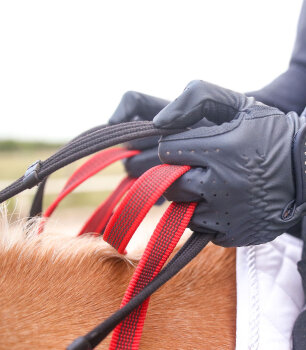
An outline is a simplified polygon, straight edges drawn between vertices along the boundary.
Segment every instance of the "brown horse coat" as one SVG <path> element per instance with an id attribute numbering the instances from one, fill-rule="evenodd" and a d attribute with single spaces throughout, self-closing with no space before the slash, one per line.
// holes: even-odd
<path id="1" fill-rule="evenodd" d="M 45 233 L 39 237 L 33 232 L 26 236 L 18 229 L 8 229 L 5 223 L 0 233 L 0 349 L 30 350 L 47 349 L 63 349 L 76 337 L 82 335 L 102 321 L 119 307 L 122 298 L 138 260 L 130 260 L 121 256 L 105 244 L 101 239 L 86 237 L 80 239 Z M 152 296 L 141 342 L 141 349 L 169 349 L 233 350 L 235 345 L 236 293 L 235 268 L 235 250 L 209 245 L 199 256 L 173 279 Z M 109 339 L 97 348 L 107 350 Z"/>

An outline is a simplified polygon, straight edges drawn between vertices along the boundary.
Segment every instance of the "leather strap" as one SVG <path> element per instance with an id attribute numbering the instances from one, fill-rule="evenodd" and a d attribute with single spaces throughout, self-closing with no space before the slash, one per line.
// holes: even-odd
<path id="1" fill-rule="evenodd" d="M 82 134 L 70 142 L 50 157 L 44 161 L 38 161 L 29 167 L 25 174 L 0 192 L 0 203 L 1 203 L 23 191 L 36 185 L 57 170 L 77 160 L 106 148 L 132 140 L 150 136 L 167 135 L 181 132 L 181 129 L 159 129 L 154 126 L 152 122 L 144 121 L 139 121 L 135 122 L 130 122 L 112 126 L 106 126 L 104 125 L 96 127 Z"/>

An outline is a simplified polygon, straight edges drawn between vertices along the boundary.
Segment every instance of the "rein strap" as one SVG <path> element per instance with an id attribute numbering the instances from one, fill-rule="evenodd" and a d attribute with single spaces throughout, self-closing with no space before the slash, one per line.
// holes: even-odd
<path id="1" fill-rule="evenodd" d="M 122 302 L 121 307 L 125 305 L 145 287 L 160 271 L 174 249 L 185 230 L 193 214 L 197 203 L 173 203 L 172 202 L 158 224 L 148 244 L 136 269 L 130 282 Z M 109 350 L 113 350 L 138 349 L 145 319 L 149 303 L 149 297 L 139 306 L 118 326 L 114 330 Z"/>

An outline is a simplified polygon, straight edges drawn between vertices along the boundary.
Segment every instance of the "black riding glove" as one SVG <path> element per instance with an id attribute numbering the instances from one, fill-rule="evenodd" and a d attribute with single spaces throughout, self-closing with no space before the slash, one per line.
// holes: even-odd
<path id="1" fill-rule="evenodd" d="M 118 124 L 124 122 L 139 120 L 145 120 L 152 121 L 155 116 L 166 106 L 169 104 L 169 101 L 147 95 L 138 92 L 130 91 L 124 94 L 121 101 L 109 122 L 111 124 Z M 141 139 L 128 142 L 125 146 L 129 149 L 137 149 L 142 151 L 140 154 L 131 158 L 124 160 L 125 168 L 128 174 L 133 177 L 139 177 L 146 171 L 152 167 L 161 164 L 158 154 L 158 141 L 159 137 L 149 137 Z M 211 125 L 213 124 L 204 118 L 204 119 L 194 126 L 196 127 L 200 125 Z"/>
<path id="2" fill-rule="evenodd" d="M 118 124 L 124 122 L 139 120 L 145 120 L 152 121 L 155 115 L 159 113 L 169 102 L 165 100 L 140 93 L 132 91 L 129 91 L 123 95 L 121 101 L 109 122 L 111 124 Z M 158 146 L 158 137 L 148 137 L 141 139 L 129 142 L 125 145 L 129 149 L 137 149 L 142 151 L 140 154 L 126 160 L 124 162 L 127 173 L 131 176 L 136 178 L 152 167 L 160 164 L 157 148 Z"/>
<path id="3" fill-rule="evenodd" d="M 299 221 L 305 210 L 306 190 L 306 165 L 306 139 L 305 116 L 300 117 L 292 111 L 286 115 L 279 110 L 262 104 L 244 95 L 201 81 L 194 81 L 189 84 L 182 94 L 159 113 L 153 121 L 157 127 L 170 128 L 190 127 L 204 117 L 218 125 L 207 127 L 200 127 L 178 134 L 162 137 L 159 146 L 159 155 L 162 162 L 170 164 L 191 165 L 192 169 L 173 184 L 166 193 L 166 198 L 175 201 L 199 201 L 190 226 L 192 230 L 206 232 L 216 232 L 214 243 L 225 246 L 239 246 L 264 243 L 272 240 Z"/>

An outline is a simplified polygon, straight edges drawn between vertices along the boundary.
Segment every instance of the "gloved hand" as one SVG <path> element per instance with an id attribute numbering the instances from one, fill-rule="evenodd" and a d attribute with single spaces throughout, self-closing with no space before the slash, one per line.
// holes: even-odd
<path id="1" fill-rule="evenodd" d="M 262 104 L 244 95 L 201 81 L 195 81 L 190 83 L 181 95 L 161 111 L 153 120 L 156 127 L 175 128 L 189 127 L 205 117 L 218 125 L 207 127 L 200 127 L 178 134 L 162 137 L 159 144 L 159 155 L 162 162 L 170 164 L 189 165 L 194 167 L 174 183 L 167 191 L 166 198 L 175 201 L 199 201 L 190 228 L 195 231 L 216 233 L 214 243 L 225 246 L 238 246 L 264 243 L 272 240 L 299 221 L 305 210 L 306 192 L 306 138 L 305 115 L 299 116 L 292 111 L 286 115 L 279 110 Z"/>
<path id="2" fill-rule="evenodd" d="M 152 121 L 155 115 L 161 111 L 169 102 L 165 100 L 140 93 L 139 92 L 129 91 L 123 95 L 121 101 L 113 115 L 108 122 L 111 124 L 118 124 L 124 122 L 139 120 L 145 120 Z M 136 178 L 152 167 L 160 164 L 157 148 L 158 146 L 158 137 L 149 137 L 128 142 L 125 146 L 129 149 L 137 149 L 142 151 L 140 154 L 126 160 L 124 162 L 127 173 L 131 176 Z"/>
<path id="3" fill-rule="evenodd" d="M 169 101 L 158 98 L 140 93 L 139 92 L 129 91 L 124 94 L 120 103 L 109 121 L 110 124 L 116 124 L 138 120 L 145 120 L 152 121 L 155 116 L 166 106 L 169 104 Z M 136 178 L 152 167 L 161 164 L 158 154 L 158 141 L 159 137 L 146 137 L 146 138 L 134 140 L 127 143 L 126 146 L 129 149 L 137 149 L 142 151 L 140 154 L 128 159 L 124 160 L 125 169 L 129 175 Z M 196 126 L 201 125 L 211 125 L 212 123 L 203 118 Z"/>

